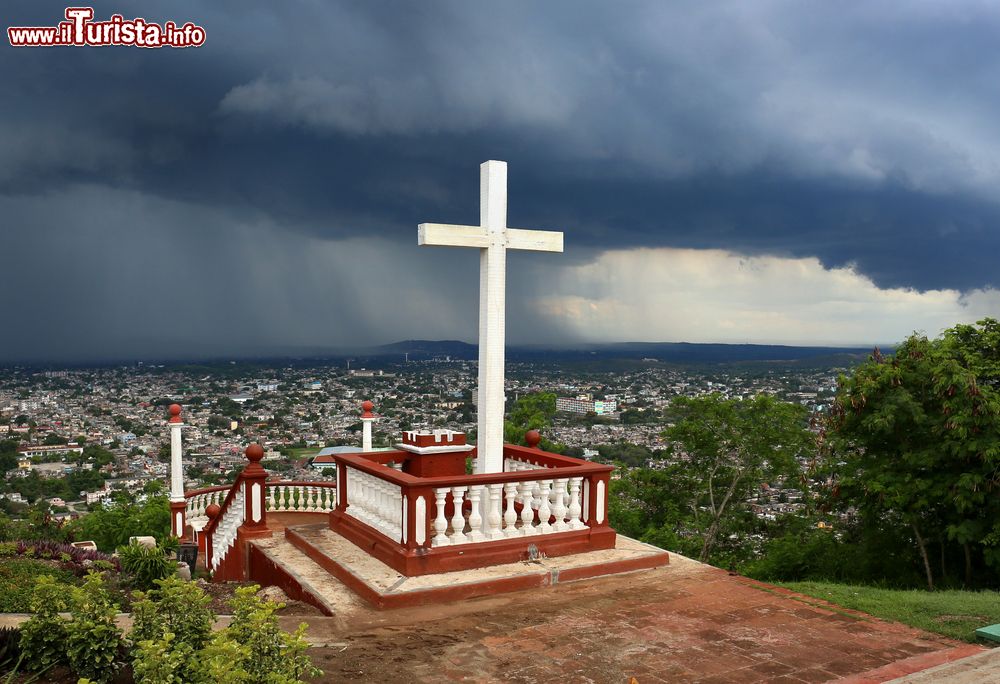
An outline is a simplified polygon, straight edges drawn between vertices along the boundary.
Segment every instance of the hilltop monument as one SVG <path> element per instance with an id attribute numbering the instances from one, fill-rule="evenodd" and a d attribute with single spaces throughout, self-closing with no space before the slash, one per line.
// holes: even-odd
<path id="1" fill-rule="evenodd" d="M 418 226 L 418 246 L 472 247 L 480 249 L 480 279 L 478 388 L 477 473 L 503 473 L 503 430 L 505 399 L 504 390 L 506 253 L 508 249 L 553 252 L 563 252 L 563 233 L 555 231 L 515 229 L 507 227 L 507 162 L 490 160 L 480 164 L 480 226 L 423 223 Z"/>

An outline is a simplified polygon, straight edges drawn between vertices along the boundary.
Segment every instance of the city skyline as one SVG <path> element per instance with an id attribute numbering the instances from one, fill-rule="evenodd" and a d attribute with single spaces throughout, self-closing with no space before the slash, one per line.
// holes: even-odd
<path id="1" fill-rule="evenodd" d="M 488 158 L 510 163 L 509 226 L 564 231 L 565 255 L 510 255 L 507 338 L 514 345 L 642 341 L 860 346 L 897 343 L 915 330 L 934 336 L 948 326 L 1000 313 L 995 257 L 1000 250 L 995 89 L 991 87 L 1000 11 L 985 5 L 731 3 L 679 9 L 652 2 L 472 5 L 448 1 L 425 5 L 122 2 L 94 10 L 99 21 L 115 13 L 204 26 L 204 45 L 181 49 L 3 47 L 2 82 L 11 102 L 0 114 L 0 198 L 6 330 L 0 343 L 0 361 L 263 356 L 300 348 L 354 348 L 406 339 L 476 339 L 478 259 L 464 250 L 418 250 L 414 230 L 420 221 L 477 223 L 477 166 Z M 56 25 L 66 6 L 38 1 L 9 3 L 7 26 Z"/>

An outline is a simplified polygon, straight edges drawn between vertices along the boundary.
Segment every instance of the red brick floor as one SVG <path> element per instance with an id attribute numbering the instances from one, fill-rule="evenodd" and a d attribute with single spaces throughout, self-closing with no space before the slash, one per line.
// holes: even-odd
<path id="1" fill-rule="evenodd" d="M 841 608 L 673 556 L 667 568 L 442 606 L 378 612 L 365 608 L 354 614 L 311 622 L 310 638 L 333 642 L 313 652 L 315 662 L 327 673 L 321 681 L 392 681 L 627 682 L 634 677 L 638 684 L 661 682 L 822 682 L 845 679 L 852 682 L 880 682 L 978 652 L 983 649 Z"/>

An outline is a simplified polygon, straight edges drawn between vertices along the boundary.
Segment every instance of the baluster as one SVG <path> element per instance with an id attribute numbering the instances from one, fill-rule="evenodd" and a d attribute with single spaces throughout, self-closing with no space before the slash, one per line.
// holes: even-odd
<path id="1" fill-rule="evenodd" d="M 448 491 L 448 488 L 439 488 L 435 490 L 436 516 L 434 520 L 434 526 L 435 534 L 432 539 L 432 547 L 445 546 L 451 543 L 446 533 L 448 524 L 445 512 L 445 502 Z"/>
<path id="2" fill-rule="evenodd" d="M 352 471 L 352 477 L 355 482 L 356 491 L 354 497 L 356 502 L 357 510 L 354 516 L 360 520 L 365 520 L 367 515 L 366 508 L 367 496 L 366 483 L 364 478 L 364 474 L 358 471 Z"/>
<path id="3" fill-rule="evenodd" d="M 388 508 L 387 501 L 388 495 L 384 481 L 375 477 L 375 483 L 377 495 L 376 504 L 376 526 L 382 531 L 388 534 L 389 529 L 387 512 Z"/>
<path id="4" fill-rule="evenodd" d="M 568 514 L 569 520 L 568 525 L 569 529 L 574 530 L 586 529 L 586 526 L 581 519 L 582 509 L 580 499 L 581 485 L 583 477 L 575 477 L 569 479 L 569 484 L 570 504 L 568 510 Z"/>
<path id="5" fill-rule="evenodd" d="M 550 488 L 553 480 L 542 480 L 538 482 L 540 490 L 538 512 L 539 524 L 537 528 L 540 533 L 545 534 L 552 532 L 552 528 L 549 523 L 549 519 L 551 516 L 551 511 L 549 503 Z"/>
<path id="6" fill-rule="evenodd" d="M 368 478 L 367 474 L 360 472 L 357 473 L 360 501 L 359 519 L 369 523 L 370 516 L 369 512 L 371 495 L 370 491 Z"/>
<path id="7" fill-rule="evenodd" d="M 386 533 L 391 537 L 392 525 L 392 499 L 391 484 L 381 480 L 379 482 L 382 493 L 382 506 L 381 513 Z"/>
<path id="8" fill-rule="evenodd" d="M 453 503 L 454 509 L 451 524 L 453 532 L 450 538 L 453 544 L 460 544 L 469 541 L 464 533 L 465 521 L 463 509 L 464 494 L 467 490 L 467 486 L 456 486 L 451 489 L 453 497 Z"/>
<path id="9" fill-rule="evenodd" d="M 367 522 L 372 526 L 376 526 L 377 516 L 377 489 L 372 477 L 368 474 L 364 474 L 364 478 L 365 504 L 364 509 Z"/>
<path id="10" fill-rule="evenodd" d="M 515 508 L 515 504 L 517 496 L 518 483 L 514 482 L 503 484 L 504 491 L 506 495 L 506 509 L 504 513 L 504 521 L 505 525 L 504 532 L 504 536 L 509 537 L 514 537 L 519 536 L 523 533 L 517 529 L 516 524 L 518 520 L 518 515 Z"/>
<path id="11" fill-rule="evenodd" d="M 523 481 L 517 484 L 520 491 L 522 508 L 521 515 L 521 520 L 522 524 L 521 531 L 523 535 L 533 535 L 538 533 L 534 526 L 534 512 L 532 506 L 533 497 L 532 490 L 536 482 L 528 481 Z"/>
<path id="12" fill-rule="evenodd" d="M 562 478 L 554 480 L 554 496 L 555 504 L 552 511 L 554 518 L 553 530 L 557 532 L 564 531 L 568 529 L 565 519 L 567 510 L 564 499 L 567 483 L 567 478 Z"/>
<path id="13" fill-rule="evenodd" d="M 467 536 L 471 542 L 477 542 L 484 541 L 486 538 L 482 531 L 481 501 L 484 485 L 473 485 L 469 487 L 469 497 L 471 506 L 471 510 L 469 520 L 470 531 Z"/>
<path id="14" fill-rule="evenodd" d="M 394 496 L 394 515 L 395 525 L 394 529 L 395 535 L 395 539 L 401 543 L 403 534 L 402 525 L 402 489 L 398 486 L 393 486 Z"/>
<path id="15" fill-rule="evenodd" d="M 534 480 L 532 483 L 532 506 L 534 510 L 539 510 L 541 505 L 541 480 Z"/>
<path id="16" fill-rule="evenodd" d="M 502 483 L 492 483 L 488 485 L 489 490 L 489 494 L 487 516 L 487 526 L 486 537 L 491 540 L 503 538 L 503 533 L 501 527 L 503 519 L 501 513 L 501 503 Z"/>

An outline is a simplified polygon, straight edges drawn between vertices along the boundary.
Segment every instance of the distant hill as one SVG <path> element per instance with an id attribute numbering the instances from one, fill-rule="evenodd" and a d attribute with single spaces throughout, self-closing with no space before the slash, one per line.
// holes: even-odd
<path id="1" fill-rule="evenodd" d="M 544 360 L 648 359 L 668 363 L 688 364 L 766 361 L 774 362 L 783 361 L 830 360 L 856 361 L 866 358 L 871 352 L 873 347 L 835 347 L 740 344 L 660 343 L 627 342 L 623 343 L 577 345 L 570 347 L 546 346 L 507 346 L 507 359 L 521 361 Z M 369 357 L 401 356 L 407 354 L 412 361 L 448 357 L 457 360 L 473 360 L 478 358 L 478 345 L 452 340 L 435 341 L 429 340 L 407 340 L 365 350 L 362 354 Z"/>

